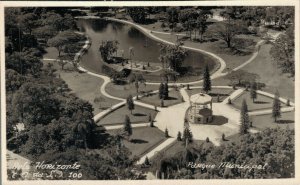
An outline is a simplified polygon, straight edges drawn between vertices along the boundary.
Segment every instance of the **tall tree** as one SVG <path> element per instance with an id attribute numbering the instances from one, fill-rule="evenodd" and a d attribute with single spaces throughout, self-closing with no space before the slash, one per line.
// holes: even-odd
<path id="1" fill-rule="evenodd" d="M 277 118 L 280 118 L 281 116 L 281 104 L 280 99 L 279 101 L 280 96 L 278 91 L 276 91 L 275 96 L 273 100 L 272 114 L 272 118 L 273 117 L 275 122 L 277 122 Z"/>
<path id="2" fill-rule="evenodd" d="M 242 135 L 248 133 L 249 125 L 250 122 L 248 113 L 248 109 L 247 104 L 245 98 L 242 103 L 242 105 L 240 115 L 240 134 Z"/>
<path id="3" fill-rule="evenodd" d="M 254 82 L 251 84 L 250 95 L 253 101 L 254 102 L 257 97 L 257 91 L 256 93 L 257 89 L 257 84 Z"/>
<path id="4" fill-rule="evenodd" d="M 196 26 L 198 30 L 198 32 L 200 36 L 200 41 L 203 41 L 203 35 L 206 31 L 208 27 L 207 24 L 207 17 L 206 15 L 202 15 L 198 17 L 196 21 Z"/>
<path id="5" fill-rule="evenodd" d="M 132 114 L 132 110 L 133 111 L 135 107 L 132 95 L 130 95 L 127 97 L 127 101 L 126 99 L 128 109 L 131 111 L 131 115 Z"/>
<path id="6" fill-rule="evenodd" d="M 184 129 L 182 139 L 185 143 L 186 148 L 190 142 L 191 143 L 193 140 L 193 136 L 191 131 L 190 128 L 188 121 L 185 121 L 184 125 Z"/>
<path id="7" fill-rule="evenodd" d="M 127 10 L 128 13 L 134 22 L 141 23 L 145 23 L 146 17 L 146 11 L 144 7 L 128 7 Z"/>
<path id="8" fill-rule="evenodd" d="M 162 83 L 160 83 L 158 95 L 159 95 L 159 99 L 163 99 L 163 98 L 164 84 Z"/>
<path id="9" fill-rule="evenodd" d="M 129 138 L 132 134 L 132 128 L 130 119 L 128 115 L 125 116 L 124 124 L 124 128 L 123 128 L 125 133 L 126 133 Z"/>
<path id="10" fill-rule="evenodd" d="M 207 64 L 204 70 L 203 77 L 203 89 L 207 94 L 211 89 L 211 82 L 209 70 L 208 66 Z"/>
<path id="11" fill-rule="evenodd" d="M 163 94 L 162 92 L 163 96 L 163 99 L 165 99 L 169 98 L 169 90 L 168 83 L 164 83 L 163 88 Z"/>
<path id="12" fill-rule="evenodd" d="M 178 7 L 168 7 L 167 10 L 167 20 L 169 24 L 169 26 L 172 30 L 172 32 L 175 26 L 176 28 L 176 25 L 178 22 L 179 13 L 180 11 Z"/>

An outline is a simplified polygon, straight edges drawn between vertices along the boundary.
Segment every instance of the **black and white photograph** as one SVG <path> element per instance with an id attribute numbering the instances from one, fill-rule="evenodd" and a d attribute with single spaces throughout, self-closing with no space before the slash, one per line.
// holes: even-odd
<path id="1" fill-rule="evenodd" d="M 66 2 L 62 4 L 53 2 L 38 3 L 12 2 L 1 3 L 1 60 L 1 162 L 2 184 L 27 184 L 58 183 L 62 184 L 102 182 L 117 180 L 134 183 L 149 182 L 175 184 L 182 180 L 199 184 L 206 182 L 230 182 L 237 179 L 248 181 L 261 179 L 260 183 L 271 180 L 272 184 L 300 184 L 298 166 L 299 118 L 297 98 L 299 83 L 299 1 L 275 2 L 225 2 L 187 3 L 183 2 L 165 4 L 136 2 L 129 5 L 125 2 L 85 3 Z"/>

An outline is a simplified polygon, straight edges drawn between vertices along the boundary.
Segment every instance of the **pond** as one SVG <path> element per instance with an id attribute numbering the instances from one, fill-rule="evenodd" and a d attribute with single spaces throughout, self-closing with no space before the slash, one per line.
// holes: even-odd
<path id="1" fill-rule="evenodd" d="M 102 41 L 109 40 L 117 40 L 119 43 L 118 47 L 118 51 L 123 53 L 124 58 L 129 58 L 129 48 L 133 47 L 134 52 L 134 56 L 131 58 L 136 61 L 142 61 L 148 63 L 155 63 L 160 66 L 162 65 L 159 60 L 160 50 L 159 42 L 153 40 L 145 35 L 141 32 L 135 28 L 133 26 L 117 22 L 101 19 L 78 19 L 78 26 L 81 32 L 85 32 L 90 38 L 92 42 L 91 48 L 88 51 L 82 58 L 81 65 L 90 70 L 97 73 L 102 73 L 102 68 L 103 62 L 99 51 L 99 47 Z M 199 75 L 207 63 L 211 71 L 214 68 L 216 63 L 213 58 L 202 53 L 197 52 L 188 50 L 187 51 L 188 54 L 183 63 L 183 67 L 190 67 L 194 72 L 194 76 L 198 76 L 197 78 L 199 80 Z M 159 81 L 159 78 L 154 77 L 160 75 L 156 73 L 152 74 L 148 73 L 148 76 L 155 81 Z"/>

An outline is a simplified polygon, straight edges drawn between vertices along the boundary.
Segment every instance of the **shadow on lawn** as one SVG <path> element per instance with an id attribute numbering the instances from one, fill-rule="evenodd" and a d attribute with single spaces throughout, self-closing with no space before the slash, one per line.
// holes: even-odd
<path id="1" fill-rule="evenodd" d="M 213 121 L 210 123 L 207 124 L 214 125 L 222 125 L 228 122 L 228 118 L 224 117 L 225 116 L 214 115 L 213 117 Z"/>
<path id="2" fill-rule="evenodd" d="M 294 120 L 278 120 L 277 123 L 280 124 L 285 124 L 294 123 Z"/>
<path id="3" fill-rule="evenodd" d="M 254 104 L 269 104 L 271 102 L 259 101 L 255 101 Z"/>
<path id="4" fill-rule="evenodd" d="M 178 98 L 173 97 L 169 97 L 164 100 L 177 100 Z"/>
<path id="5" fill-rule="evenodd" d="M 130 142 L 136 144 L 140 144 L 147 143 L 149 142 L 141 139 L 131 139 Z"/>
<path id="6" fill-rule="evenodd" d="M 135 113 L 131 115 L 139 117 L 146 116 L 146 114 L 140 113 Z"/>

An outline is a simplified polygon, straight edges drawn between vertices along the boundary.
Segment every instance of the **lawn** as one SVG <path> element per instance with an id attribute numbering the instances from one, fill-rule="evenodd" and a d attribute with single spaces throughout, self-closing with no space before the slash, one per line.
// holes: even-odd
<path id="1" fill-rule="evenodd" d="M 229 88 L 212 88 L 212 89 L 209 93 L 210 96 L 212 96 L 214 104 L 215 103 L 219 102 L 217 100 L 218 93 L 219 94 L 219 98 L 221 102 L 222 101 L 227 97 L 233 92 L 233 89 Z M 187 90 L 187 92 L 189 96 L 199 93 L 206 93 L 199 88 L 197 89 L 193 89 Z"/>
<path id="2" fill-rule="evenodd" d="M 266 84 L 266 88 L 262 90 L 265 91 L 275 94 L 276 90 L 278 90 L 281 96 L 290 98 L 293 102 L 295 94 L 294 96 L 295 83 L 293 79 L 288 76 L 288 74 L 283 74 L 279 68 L 278 67 L 275 61 L 272 60 L 270 54 L 270 50 L 272 46 L 271 44 L 266 44 L 262 46 L 261 47 L 258 55 L 250 64 L 246 65 L 244 69 L 251 73 L 255 73 L 260 76 L 259 81 Z"/>
<path id="3" fill-rule="evenodd" d="M 93 106 L 94 110 L 94 114 L 96 114 L 102 111 L 111 107 L 111 106 L 120 102 L 119 100 L 111 99 L 104 96 L 102 94 L 100 91 L 100 88 L 103 82 L 104 81 L 100 78 L 95 77 L 85 73 L 71 72 L 60 72 L 60 75 L 63 80 L 67 83 L 69 87 L 76 95 L 78 97 L 89 102 Z"/>
<path id="4" fill-rule="evenodd" d="M 78 72 L 74 70 L 73 66 L 71 64 L 67 64 L 64 68 L 64 70 L 61 69 L 61 68 L 56 62 L 52 61 L 44 61 L 44 67 L 46 67 L 48 63 L 52 63 L 53 64 L 53 68 L 56 69 L 56 74 L 65 81 L 68 85 L 68 86 L 76 96 L 91 103 L 94 109 L 94 114 L 96 114 L 110 107 L 115 104 L 119 103 L 120 101 L 108 98 L 102 95 L 100 91 L 100 87 L 103 83 L 103 80 L 101 78 L 95 77 L 85 73 L 78 73 Z M 43 57 L 46 58 L 54 58 L 51 56 L 55 55 L 56 51 L 54 48 L 47 48 L 48 53 Z M 100 101 L 94 101 L 95 99 L 96 98 Z"/>
<path id="5" fill-rule="evenodd" d="M 182 103 L 182 97 L 179 91 L 174 90 L 170 90 L 172 91 L 169 91 L 169 98 L 165 100 L 164 101 L 164 106 L 166 107 L 174 105 L 180 103 Z M 159 99 L 158 94 L 159 93 L 154 93 L 147 96 L 143 96 L 145 97 L 140 98 L 141 103 L 142 102 L 156 106 L 161 106 L 161 99 Z"/>
<path id="6" fill-rule="evenodd" d="M 241 109 L 241 107 L 243 99 L 245 99 L 248 107 L 248 110 L 251 111 L 264 109 L 268 109 L 272 108 L 273 100 L 272 98 L 268 97 L 263 95 L 257 94 L 257 98 L 254 103 L 250 96 L 250 92 L 248 91 L 244 91 L 239 97 L 232 101 L 232 106 L 238 109 Z M 285 104 L 281 103 L 282 107 L 286 106 Z"/>
<path id="7" fill-rule="evenodd" d="M 106 90 L 110 95 L 126 99 L 129 95 L 136 96 L 136 89 L 134 84 L 118 85 L 117 85 L 113 83 L 108 83 L 106 87 Z M 139 87 L 139 90 L 140 94 L 144 92 L 148 92 L 156 90 L 158 90 L 159 86 L 157 85 L 146 85 L 141 84 Z M 123 93 L 120 93 L 121 92 Z"/>
<path id="8" fill-rule="evenodd" d="M 131 141 L 123 140 L 124 141 L 124 145 L 132 152 L 131 157 L 137 156 L 139 157 L 148 152 L 164 141 L 166 140 L 164 133 L 155 127 L 135 127 L 137 128 L 133 128 L 133 133 L 130 137 Z M 111 135 L 117 132 L 117 130 L 112 130 L 108 131 Z"/>
<path id="9" fill-rule="evenodd" d="M 243 55 L 234 54 L 227 49 L 224 42 L 220 40 L 219 41 L 211 42 L 203 42 L 203 43 L 191 41 L 188 39 L 184 41 L 184 45 L 189 47 L 198 48 L 215 54 L 222 58 L 226 63 L 227 69 L 225 69 L 226 72 L 228 68 L 229 69 L 232 69 L 242 64 L 250 58 L 254 47 L 248 50 L 251 51 L 247 54 Z M 176 42 L 177 38 L 178 37 L 174 34 L 166 34 L 152 33 L 156 36 L 165 40 L 172 42 Z M 252 38 L 255 42 L 259 39 L 257 37 L 249 36 L 247 34 L 247 38 Z M 185 36 L 178 36 L 179 40 Z"/>
<path id="10" fill-rule="evenodd" d="M 157 113 L 155 110 L 153 110 L 139 106 L 135 106 L 135 109 L 133 110 L 133 114 L 131 114 L 126 105 L 124 105 L 107 115 L 98 122 L 99 125 L 105 125 L 122 124 L 124 121 L 126 115 L 128 115 L 130 119 L 131 123 L 144 123 L 149 122 L 149 115 L 151 114 L 152 119 L 154 119 Z"/>
<path id="11" fill-rule="evenodd" d="M 280 127 L 285 129 L 287 126 L 291 129 L 294 129 L 294 127 L 295 113 L 293 112 L 285 112 L 287 113 L 282 113 L 282 114 L 281 118 L 279 118 L 277 123 L 275 123 L 273 117 L 272 119 L 271 114 L 265 115 L 251 116 L 250 118 L 252 122 L 254 128 L 255 128 L 259 130 L 263 130 L 267 128 L 273 128 Z"/>

